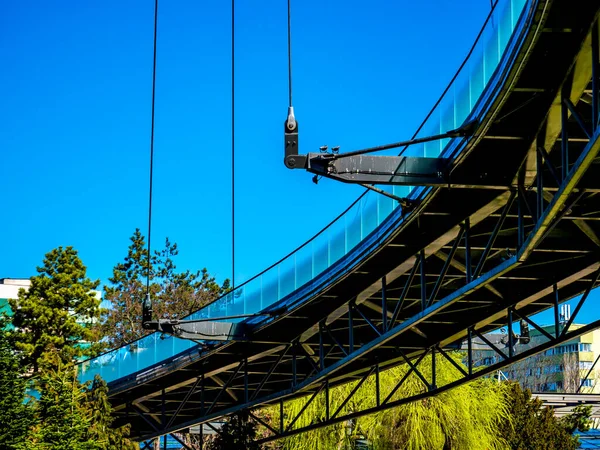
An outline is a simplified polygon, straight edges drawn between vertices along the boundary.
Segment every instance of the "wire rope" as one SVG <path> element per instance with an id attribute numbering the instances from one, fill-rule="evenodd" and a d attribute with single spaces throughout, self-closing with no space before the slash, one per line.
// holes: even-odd
<path id="1" fill-rule="evenodd" d="M 157 50 L 157 33 L 158 11 L 158 0 L 155 0 L 154 13 L 153 57 L 152 84 L 151 113 L 151 125 L 150 148 L 149 182 L 149 195 L 148 218 L 148 231 L 147 254 L 146 292 L 146 296 L 149 301 L 150 294 L 150 278 L 151 256 L 151 242 L 152 220 L 152 210 L 153 178 L 154 151 L 155 131 L 155 108 L 156 86 L 156 72 Z"/>
<path id="2" fill-rule="evenodd" d="M 235 0 L 231 0 L 231 207 L 232 225 L 231 229 L 232 249 L 232 280 L 231 284 L 232 288 L 235 287 Z"/>
<path id="3" fill-rule="evenodd" d="M 288 49 L 287 47 L 288 57 L 288 91 L 289 107 L 292 107 L 292 58 L 291 35 L 291 0 L 287 0 L 287 41 Z"/>

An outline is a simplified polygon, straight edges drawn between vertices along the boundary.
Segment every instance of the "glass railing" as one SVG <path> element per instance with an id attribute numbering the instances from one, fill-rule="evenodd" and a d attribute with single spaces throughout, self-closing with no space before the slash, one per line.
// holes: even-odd
<path id="1" fill-rule="evenodd" d="M 368 190 L 363 194 L 343 213 L 319 233 L 288 256 L 227 294 L 193 314 L 189 318 L 215 318 L 234 315 L 255 313 L 279 301 L 326 270 L 348 253 L 387 219 L 398 206 L 397 201 Z M 417 131 L 414 137 L 433 135 L 457 128 L 471 115 L 477 115 L 481 107 L 484 91 L 499 66 L 514 30 L 523 27 L 524 19 L 520 18 L 527 0 L 498 0 L 488 18 L 468 56 L 441 97 Z M 143 371 L 196 346 L 195 342 L 154 333 L 143 338 L 80 364 L 80 379 L 86 382 L 98 374 L 108 382 Z M 405 155 L 436 157 L 444 152 L 445 156 L 456 141 L 446 139 L 409 147 Z M 417 195 L 417 190 L 407 186 L 386 186 L 385 190 L 401 197 Z"/>

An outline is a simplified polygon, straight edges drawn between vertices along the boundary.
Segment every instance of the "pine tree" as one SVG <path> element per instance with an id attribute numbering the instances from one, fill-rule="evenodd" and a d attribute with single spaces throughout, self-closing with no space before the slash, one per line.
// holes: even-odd
<path id="1" fill-rule="evenodd" d="M 23 446 L 26 450 L 52 450 L 57 449 L 80 450 L 134 450 L 140 447 L 128 439 L 129 427 L 123 427 L 115 429 L 110 427 L 113 421 L 110 404 L 108 400 L 106 384 L 99 378 L 95 379 L 91 386 L 79 383 L 74 364 L 63 364 L 57 352 L 52 352 L 45 357 L 55 362 L 41 372 L 34 385 L 40 400 L 34 401 L 35 413 L 35 421 L 32 430 Z"/>
<path id="2" fill-rule="evenodd" d="M 98 287 L 99 281 L 91 281 L 86 274 L 86 269 L 74 248 L 69 246 L 55 249 L 45 255 L 42 266 L 37 268 L 38 275 L 31 277 L 31 286 L 28 291 L 20 290 L 17 299 L 8 300 L 14 313 L 13 324 L 16 328 L 14 335 L 15 346 L 22 356 L 26 367 L 31 368 L 34 374 L 39 372 L 40 367 L 51 362 L 43 358 L 48 353 L 57 354 L 63 363 L 67 363 L 78 357 L 95 355 L 100 350 L 98 329 L 95 324 L 100 316 L 100 301 L 92 291 Z"/>
<path id="3" fill-rule="evenodd" d="M 583 432 L 588 432 L 592 424 L 591 414 L 592 416 L 592 405 L 582 405 L 575 406 L 572 410 L 571 413 L 560 418 L 560 423 L 570 435 L 578 431 Z"/>
<path id="4" fill-rule="evenodd" d="M 32 449 L 59 449 L 80 450 L 103 449 L 102 442 L 94 442 L 87 433 L 92 421 L 92 417 L 86 413 L 85 402 L 86 394 L 78 382 L 73 368 L 65 365 L 60 361 L 61 357 L 57 352 L 52 352 L 56 361 L 51 365 L 55 368 L 45 370 L 37 380 L 36 387 L 40 397 L 36 405 L 36 415 L 37 423 L 34 429 L 31 445 Z M 46 355 L 48 360 L 52 359 L 50 355 Z"/>
<path id="5" fill-rule="evenodd" d="M 149 279 L 154 315 L 156 319 L 181 318 L 188 315 L 214 300 L 230 288 L 228 279 L 221 287 L 208 273 L 206 269 L 195 272 L 190 271 L 178 272 L 174 260 L 179 252 L 177 244 L 166 239 L 164 248 L 154 253 L 148 262 L 145 238 L 137 228 L 131 237 L 127 255 L 124 260 L 113 268 L 113 276 L 109 279 L 110 285 L 105 286 L 104 299 L 111 302 L 111 308 L 107 311 L 103 328 L 104 335 L 107 336 L 111 347 L 117 347 L 149 334 L 141 327 L 142 317 L 142 302 L 146 295 L 147 276 Z"/>
<path id="6" fill-rule="evenodd" d="M 112 416 L 112 408 L 108 398 L 108 388 L 106 382 L 96 375 L 90 389 L 86 393 L 86 404 L 88 413 L 91 417 L 91 423 L 88 432 L 89 437 L 95 442 L 102 442 L 103 445 L 102 450 L 136 450 L 140 447 L 127 439 L 130 431 L 130 426 L 126 425 L 118 428 L 111 427 L 114 420 Z"/>
<path id="7" fill-rule="evenodd" d="M 519 383 L 506 383 L 509 387 L 507 396 L 511 413 L 510 420 L 503 422 L 501 430 L 511 449 L 546 450 L 566 450 L 578 448 L 578 438 L 570 433 L 574 430 L 566 429 L 573 421 L 566 420 L 562 421 L 555 417 L 552 408 L 544 407 L 541 400 L 533 398 L 529 390 L 523 390 Z M 579 424 L 579 419 L 574 421 Z"/>
<path id="8" fill-rule="evenodd" d="M 20 450 L 29 433 L 29 429 L 33 421 L 33 410 L 30 403 L 25 402 L 26 394 L 26 380 L 21 376 L 22 368 L 10 342 L 10 333 L 7 328 L 10 321 L 5 317 L 0 315 L 0 437 L 0 448 L 8 450 Z"/>

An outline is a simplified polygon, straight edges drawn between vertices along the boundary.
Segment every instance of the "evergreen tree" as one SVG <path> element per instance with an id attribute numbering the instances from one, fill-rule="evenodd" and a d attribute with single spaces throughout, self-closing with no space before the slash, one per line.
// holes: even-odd
<path id="1" fill-rule="evenodd" d="M 63 364 L 57 351 L 46 355 L 46 359 L 55 361 L 48 368 L 43 370 L 35 381 L 35 387 L 40 399 L 34 402 L 35 410 L 35 423 L 29 436 L 23 447 L 29 450 L 52 450 L 57 449 L 80 450 L 134 450 L 139 447 L 128 439 L 129 427 L 123 427 L 115 429 L 110 427 L 113 421 L 111 414 L 111 406 L 108 400 L 106 384 L 98 377 L 90 386 L 79 383 L 74 364 Z"/>
<path id="2" fill-rule="evenodd" d="M 91 415 L 87 414 L 85 402 L 86 394 L 78 382 L 73 368 L 65 366 L 60 360 L 61 356 L 55 352 L 54 368 L 45 370 L 41 375 L 36 384 L 40 397 L 36 407 L 36 415 L 37 423 L 34 429 L 30 448 L 37 450 L 56 449 L 82 450 L 103 449 L 102 442 L 95 442 L 88 434 L 88 430 L 93 421 Z M 50 356 L 46 355 L 48 360 Z"/>
<path id="3" fill-rule="evenodd" d="M 7 328 L 10 321 L 5 317 L 0 315 L 0 437 L 0 449 L 13 450 L 21 449 L 29 433 L 29 429 L 33 420 L 33 410 L 30 403 L 25 402 L 26 386 L 26 380 L 21 376 L 22 368 L 10 342 L 10 333 Z"/>
<path id="4" fill-rule="evenodd" d="M 214 300 L 229 289 L 228 279 L 221 287 L 208 273 L 206 269 L 195 272 L 188 271 L 178 272 L 174 260 L 179 252 L 177 245 L 166 239 L 164 248 L 154 253 L 148 262 L 145 238 L 137 228 L 130 238 L 131 243 L 124 261 L 113 267 L 113 276 L 109 279 L 110 285 L 106 286 L 104 298 L 112 304 L 106 314 L 103 331 L 108 338 L 111 347 L 118 347 L 150 333 L 141 327 L 142 317 L 142 302 L 146 295 L 146 284 L 148 275 L 155 319 L 181 318 L 188 315 Z"/>
<path id="5" fill-rule="evenodd" d="M 230 417 L 228 421 L 224 423 L 220 431 L 213 440 L 209 441 L 207 448 L 209 450 L 259 450 L 260 446 L 254 442 L 257 432 L 255 424 L 249 420 L 248 413 L 243 411 Z"/>
<path id="6" fill-rule="evenodd" d="M 562 421 L 555 417 L 552 408 L 543 407 L 542 401 L 537 398 L 532 398 L 530 390 L 523 390 L 518 383 L 506 383 L 509 388 L 507 396 L 511 413 L 510 419 L 504 422 L 501 427 L 502 433 L 511 449 L 520 450 L 566 450 L 578 448 L 579 443 L 577 437 L 571 434 L 574 429 L 567 429 L 567 426 L 580 423 L 579 420 L 572 421 L 568 420 Z"/>
<path id="7" fill-rule="evenodd" d="M 100 349 L 98 331 L 95 323 L 100 315 L 100 302 L 92 291 L 99 286 L 99 280 L 93 281 L 86 276 L 86 269 L 74 248 L 69 246 L 55 249 L 45 255 L 42 266 L 37 268 L 38 275 L 31 277 L 31 286 L 28 291 L 21 289 L 17 299 L 8 300 L 14 313 L 13 322 L 15 327 L 14 340 L 16 348 L 24 359 L 25 366 L 37 373 L 42 365 L 49 363 L 43 356 L 49 353 L 56 354 L 63 363 L 67 363 L 78 357 L 95 355 Z"/>
<path id="8" fill-rule="evenodd" d="M 588 432 L 592 424 L 591 416 L 592 412 L 592 405 L 579 405 L 574 407 L 570 414 L 563 416 L 560 420 L 561 425 L 562 425 L 570 435 L 577 431 L 584 432 Z"/>
<path id="9" fill-rule="evenodd" d="M 102 442 L 102 450 L 138 450 L 139 446 L 127 439 L 130 432 L 130 426 L 126 425 L 118 428 L 111 427 L 114 420 L 112 416 L 112 408 L 108 398 L 108 388 L 105 381 L 96 375 L 91 387 L 86 393 L 87 414 L 91 415 L 91 423 L 88 432 L 89 437 L 95 442 Z"/>

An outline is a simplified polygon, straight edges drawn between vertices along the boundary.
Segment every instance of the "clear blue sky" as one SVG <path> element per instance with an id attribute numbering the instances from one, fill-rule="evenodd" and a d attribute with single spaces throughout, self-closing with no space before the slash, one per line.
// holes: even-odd
<path id="1" fill-rule="evenodd" d="M 74 245 L 93 276 L 105 282 L 115 264 L 125 256 L 129 236 L 137 226 L 146 234 L 152 49 L 153 1 L 65 1 L 54 3 L 39 1 L 5 2 L 0 8 L 0 131 L 2 200 L 0 277 L 30 277 L 46 252 L 59 245 Z M 321 144 L 338 145 L 347 150 L 399 140 L 410 136 L 442 91 L 468 51 L 489 10 L 489 1 L 343 1 L 293 0 L 293 57 L 294 103 L 301 130 L 301 152 L 315 151 Z M 231 275 L 230 7 L 228 2 L 162 1 L 160 6 L 157 85 L 153 243 L 157 247 L 167 236 L 180 245 L 179 269 L 206 268 L 221 281 Z M 362 189 L 325 180 L 314 186 L 308 173 L 288 170 L 282 164 L 282 126 L 287 108 L 286 1 L 267 0 L 260 2 L 237 2 L 236 16 L 236 281 L 242 282 L 294 249 L 336 216 L 360 193 Z"/>
<path id="2" fill-rule="evenodd" d="M 38 1 L 4 2 L 0 8 L 0 166 L 2 203 L 0 277 L 30 277 L 46 252 L 59 245 L 76 246 L 92 277 L 106 282 L 114 265 L 125 257 L 129 237 L 137 226 L 147 233 L 148 182 L 153 14 L 153 0 L 60 1 L 52 3 Z M 467 53 L 490 8 L 489 1 L 345 1 L 293 0 L 293 59 L 294 103 L 301 130 L 301 152 L 315 151 L 321 144 L 340 145 L 344 151 L 408 138 L 441 93 Z M 168 237 L 180 245 L 179 269 L 206 269 L 220 281 L 231 276 L 231 103 L 230 2 L 160 1 L 157 87 L 153 242 L 156 247 Z M 360 193 L 362 189 L 325 180 L 314 186 L 308 173 L 286 169 L 282 162 L 282 127 L 287 108 L 286 1 L 265 0 L 261 2 L 237 2 L 236 15 L 236 281 L 245 280 L 297 247 L 335 217 Z M 551 322 L 551 314 L 545 313 L 543 322 Z"/>
<path id="3" fill-rule="evenodd" d="M 3 242 L 0 277 L 30 277 L 45 253 L 58 245 L 75 245 L 93 277 L 106 281 L 113 266 L 125 256 L 129 237 L 137 226 L 146 234 L 152 49 L 153 1 L 66 1 L 56 2 L 35 1 L 3 2 L 0 13 L 0 99 L 0 135 L 3 212 L 0 227 Z M 490 8 L 488 0 L 450 2 L 439 0 L 420 2 L 294 0 L 293 5 L 293 50 L 294 104 L 301 127 L 301 151 L 315 151 L 321 145 L 341 145 L 343 150 L 408 138 L 440 94 L 469 49 Z M 220 280 L 231 276 L 230 3 L 162 0 L 159 10 L 153 241 L 156 247 L 167 236 L 180 245 L 179 269 L 205 267 Z M 360 188 L 323 181 L 317 187 L 306 172 L 287 170 L 282 163 L 282 126 L 287 108 L 286 1 L 267 0 L 260 2 L 237 2 L 236 18 L 236 281 L 243 281 L 297 247 L 338 214 L 361 192 Z"/>

